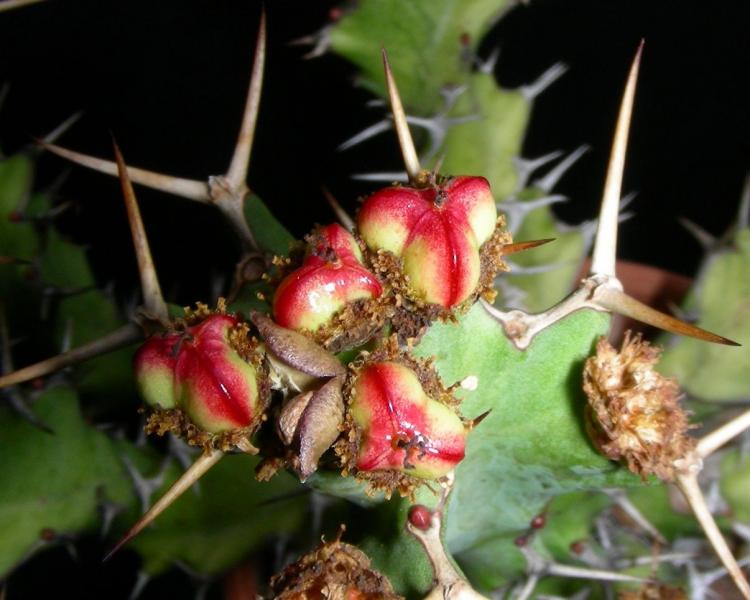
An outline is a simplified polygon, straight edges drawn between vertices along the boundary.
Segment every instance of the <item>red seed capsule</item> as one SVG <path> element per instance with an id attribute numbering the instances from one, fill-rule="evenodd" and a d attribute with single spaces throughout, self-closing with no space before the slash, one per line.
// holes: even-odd
<path id="1" fill-rule="evenodd" d="M 412 526 L 420 530 L 425 531 L 431 527 L 432 517 L 431 511 L 423 505 L 416 504 L 410 507 L 408 514 L 408 519 Z"/>
<path id="2" fill-rule="evenodd" d="M 575 541 L 570 544 L 569 548 L 571 553 L 578 555 L 580 555 L 584 552 L 585 548 L 585 544 L 581 541 Z"/>
<path id="3" fill-rule="evenodd" d="M 532 519 L 530 523 L 530 527 L 534 529 L 540 529 L 544 527 L 546 522 L 545 516 L 542 514 L 536 516 Z"/>
<path id="4" fill-rule="evenodd" d="M 248 427 L 258 418 L 259 395 L 256 369 L 241 357 L 230 343 L 230 331 L 240 323 L 236 317 L 224 314 L 212 314 L 199 323 L 181 332 L 153 336 L 143 344 L 134 357 L 134 370 L 140 394 L 149 405 L 165 409 L 180 408 L 198 428 L 208 433 L 217 433 Z"/>
<path id="5" fill-rule="evenodd" d="M 418 188 L 405 186 L 389 187 L 374 193 L 363 204 L 358 217 L 358 227 L 363 240 L 372 251 L 386 250 L 403 260 L 403 271 L 409 278 L 410 290 L 414 296 L 426 302 L 448 308 L 458 305 L 470 297 L 477 288 L 480 277 L 480 246 L 492 236 L 496 228 L 497 210 L 488 182 L 484 178 L 463 176 L 446 179 L 429 187 Z"/>
<path id="6" fill-rule="evenodd" d="M 526 546 L 528 542 L 528 538 L 525 536 L 520 536 L 516 538 L 515 537 L 514 544 L 518 547 L 524 547 Z"/>
<path id="7" fill-rule="evenodd" d="M 453 409 L 428 396 L 424 390 L 415 371 L 399 362 L 386 361 L 369 364 L 361 370 L 354 385 L 350 411 L 361 438 L 355 464 L 359 472 L 394 470 L 417 478 L 434 480 L 448 473 L 464 458 L 467 429 Z"/>
<path id="8" fill-rule="evenodd" d="M 302 266 L 291 273 L 281 282 L 274 296 L 273 311 L 275 321 L 280 325 L 289 329 L 315 331 L 323 326 L 348 303 L 363 299 L 377 298 L 382 292 L 382 286 L 375 276 L 363 265 L 361 252 L 354 237 L 340 225 L 334 224 L 319 229 L 317 240 Z"/>

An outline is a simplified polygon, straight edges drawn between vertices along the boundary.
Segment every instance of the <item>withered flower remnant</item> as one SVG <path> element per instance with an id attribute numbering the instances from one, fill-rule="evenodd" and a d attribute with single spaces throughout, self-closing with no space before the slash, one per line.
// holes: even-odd
<path id="1" fill-rule="evenodd" d="M 645 478 L 652 474 L 665 481 L 673 481 L 677 474 L 674 462 L 685 457 L 694 448 L 694 441 L 687 434 L 689 427 L 687 415 L 680 405 L 680 391 L 677 382 L 658 373 L 655 369 L 661 350 L 642 340 L 640 336 L 633 336 L 627 333 L 619 353 L 602 337 L 597 344 L 596 355 L 587 360 L 584 369 L 584 390 L 588 398 L 586 426 L 592 441 L 603 454 L 613 460 L 624 461 L 632 472 Z"/>

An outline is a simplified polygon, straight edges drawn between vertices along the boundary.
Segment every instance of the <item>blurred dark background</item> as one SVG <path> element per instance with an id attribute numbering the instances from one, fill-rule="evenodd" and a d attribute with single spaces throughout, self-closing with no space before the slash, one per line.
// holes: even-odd
<path id="1" fill-rule="evenodd" d="M 750 165 L 750 118 L 747 75 L 750 71 L 750 4 L 661 1 L 542 0 L 520 4 L 494 28 L 480 46 L 481 56 L 501 48 L 496 73 L 500 83 L 511 88 L 530 82 L 557 60 L 569 64 L 569 72 L 537 99 L 523 155 L 533 158 L 557 149 L 570 151 L 584 142 L 593 147 L 557 186 L 572 202 L 558 207 L 561 215 L 572 223 L 595 215 L 615 116 L 627 68 L 640 37 L 647 39 L 624 189 L 639 192 L 632 207 L 637 216 L 623 228 L 620 256 L 690 274 L 700 256 L 700 248 L 676 220 L 684 215 L 713 233 L 721 233 L 734 218 L 745 173 Z M 142 1 L 117 2 L 55 0 L 0 15 L 0 82 L 10 83 L 10 92 L 0 114 L 0 146 L 7 155 L 47 132 L 78 110 L 84 117 L 60 140 L 64 146 L 106 157 L 111 156 L 110 130 L 115 136 L 130 164 L 199 179 L 224 171 L 231 154 L 248 81 L 260 9 L 260 1 Z M 321 28 L 331 20 L 337 2 L 267 1 L 269 49 L 263 101 L 250 171 L 250 185 L 294 233 L 301 236 L 313 222 L 333 219 L 319 191 L 324 184 L 348 207 L 374 187 L 348 178 L 353 173 L 398 166 L 398 149 L 391 133 L 347 152 L 338 153 L 335 146 L 380 117 L 380 112 L 364 106 L 370 95 L 354 86 L 354 69 L 333 54 L 304 61 L 308 48 L 289 43 Z M 231 267 L 237 253 L 219 215 L 210 209 L 141 188 L 138 193 L 167 293 L 183 304 L 205 295 L 212 276 Z M 116 181 L 46 156 L 40 161 L 39 186 L 49 185 L 67 170 L 68 176 L 57 192 L 59 201 L 74 200 L 74 208 L 61 219 L 62 227 L 90 248 L 99 278 L 122 294 L 134 287 L 136 272 Z"/>
<path id="2" fill-rule="evenodd" d="M 512 88 L 530 82 L 556 61 L 565 61 L 571 70 L 537 100 L 524 150 L 525 157 L 536 157 L 558 149 L 568 152 L 584 142 L 593 147 L 557 186 L 572 202 L 556 208 L 571 223 L 595 216 L 614 122 L 627 68 L 640 38 L 646 41 L 624 189 L 639 192 L 631 208 L 637 215 L 622 228 L 620 256 L 691 275 L 701 255 L 700 247 L 676 221 L 681 215 L 720 235 L 735 218 L 744 177 L 750 166 L 750 114 L 748 98 L 750 2 L 537 0 L 518 6 L 495 27 L 480 46 L 482 57 L 501 48 L 496 74 L 501 84 Z M 179 0 L 108 2 L 89 0 L 55 0 L 0 15 L 0 82 L 11 86 L 0 116 L 0 147 L 6 155 L 23 148 L 79 110 L 85 111 L 79 122 L 60 140 L 63 146 L 110 158 L 112 131 L 130 164 L 198 179 L 226 170 L 245 98 L 261 3 L 256 0 Z M 336 145 L 380 118 L 380 112 L 364 106 L 370 95 L 354 85 L 354 69 L 333 54 L 305 61 L 309 47 L 291 46 L 290 41 L 321 29 L 335 14 L 336 1 L 267 0 L 269 50 L 264 94 L 250 172 L 250 185 L 298 237 L 314 223 L 333 220 L 319 189 L 324 184 L 348 207 L 375 187 L 349 179 L 351 173 L 399 167 L 399 154 L 392 133 L 343 154 Z M 215 274 L 230 272 L 238 253 L 220 215 L 209 208 L 140 188 L 138 194 L 165 290 L 172 301 L 184 304 L 207 298 Z M 73 201 L 59 225 L 88 248 L 101 284 L 112 283 L 122 300 L 135 290 L 137 272 L 117 181 L 45 155 L 39 163 L 37 185 L 41 190 L 68 173 L 56 192 L 56 202 Z M 97 540 L 79 545 L 82 561 L 76 562 L 61 549 L 37 557 L 14 577 L 15 589 L 32 597 L 52 583 L 78 597 L 100 597 L 104 590 L 130 590 L 138 560 L 125 551 L 114 568 L 99 569 Z M 181 597 L 190 594 L 187 580 L 172 575 L 147 588 L 149 597 L 167 589 Z"/>

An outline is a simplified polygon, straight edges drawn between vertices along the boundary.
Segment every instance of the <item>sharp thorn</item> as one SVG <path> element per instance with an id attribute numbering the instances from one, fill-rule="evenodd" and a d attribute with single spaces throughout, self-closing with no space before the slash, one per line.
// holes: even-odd
<path id="1" fill-rule="evenodd" d="M 34 413 L 28 402 L 21 397 L 17 390 L 11 390 L 8 394 L 8 402 L 11 408 L 23 419 L 33 426 L 47 434 L 55 435 L 55 430 L 40 417 Z"/>
<path id="2" fill-rule="evenodd" d="M 342 226 L 346 228 L 349 232 L 353 232 L 355 227 L 354 221 L 343 208 L 337 200 L 326 187 L 322 187 L 321 189 L 326 200 Z"/>
<path id="3" fill-rule="evenodd" d="M 390 66 L 385 48 L 382 48 L 382 55 L 385 72 L 386 81 L 394 123 L 396 129 L 401 150 L 409 180 L 413 182 L 417 181 L 422 171 L 414 143 L 410 133 L 404 109 L 400 98 L 395 80 Z"/>
<path id="4" fill-rule="evenodd" d="M 630 69 L 619 112 L 605 183 L 591 265 L 591 273 L 615 277 L 615 272 L 618 220 L 622 183 L 629 131 L 632 114 L 639 68 L 643 47 L 643 41 L 641 41 Z"/>
<path id="5" fill-rule="evenodd" d="M 266 16 L 264 8 L 261 12 L 251 78 L 241 126 L 231 163 L 226 174 L 226 179 L 235 190 L 239 190 L 245 186 L 259 109 L 262 90 L 266 50 Z"/>
<path id="6" fill-rule="evenodd" d="M 649 579 L 616 572 L 565 565 L 554 563 L 550 563 L 545 572 L 549 575 L 570 578 L 577 578 L 604 581 L 637 582 L 642 583 L 649 582 Z"/>
<path id="7" fill-rule="evenodd" d="M 514 600 L 529 600 L 541 578 L 541 575 L 537 573 L 532 573 L 527 579 L 518 595 Z"/>
<path id="8" fill-rule="evenodd" d="M 517 172 L 519 181 L 517 185 L 518 190 L 523 189 L 526 185 L 531 174 L 537 169 L 562 156 L 563 152 L 558 150 L 534 159 L 527 159 L 520 157 L 514 157 L 512 160 Z"/>
<path id="9" fill-rule="evenodd" d="M 750 427 L 750 410 L 744 412 L 700 439 L 697 444 L 696 451 L 700 457 L 705 459 L 722 446 L 734 438 L 742 433 Z"/>
<path id="10" fill-rule="evenodd" d="M 112 549 L 104 558 L 102 562 L 109 560 L 119 549 L 136 536 L 159 516 L 165 510 L 217 463 L 225 455 L 220 451 L 214 450 L 200 456 L 193 464 L 145 514 L 134 524 L 126 534 Z"/>
<path id="11" fill-rule="evenodd" d="M 478 69 L 479 73 L 490 75 L 494 73 L 496 66 L 501 54 L 501 50 L 499 47 L 495 47 L 490 53 L 486 60 L 479 60 Z"/>
<path id="12" fill-rule="evenodd" d="M 615 504 L 631 518 L 636 525 L 642 529 L 661 545 L 666 545 L 667 541 L 654 525 L 650 522 L 630 499 L 624 491 L 619 489 L 609 490 L 604 489 L 604 492 L 614 500 Z"/>
<path id="13" fill-rule="evenodd" d="M 128 600 L 137 600 L 142 595 L 143 591 L 149 582 L 151 578 L 150 574 L 144 571 L 139 571 L 137 574 L 136 580 L 130 593 L 128 596 Z"/>
<path id="14" fill-rule="evenodd" d="M 103 337 L 83 345 L 77 348 L 18 370 L 0 377 L 0 389 L 50 374 L 64 368 L 121 348 L 142 338 L 142 331 L 136 324 L 128 324 Z"/>
<path id="15" fill-rule="evenodd" d="M 748 228 L 750 224 L 750 174 L 748 174 L 745 179 L 738 213 L 737 224 L 737 228 L 740 230 Z"/>
<path id="16" fill-rule="evenodd" d="M 49 144 L 53 143 L 77 122 L 82 116 L 82 111 L 78 111 L 66 119 L 46 135 L 42 139 L 44 143 Z"/>
<path id="17" fill-rule="evenodd" d="M 516 242 L 504 245 L 502 249 L 502 254 L 505 255 L 513 254 L 519 252 L 533 248 L 555 241 L 555 238 L 546 238 L 548 239 L 530 240 L 531 241 Z"/>
<path id="18" fill-rule="evenodd" d="M 537 97 L 568 70 L 568 66 L 561 62 L 557 62 L 550 67 L 545 71 L 533 82 L 520 88 L 520 92 L 527 101 L 531 102 Z"/>
<path id="19" fill-rule="evenodd" d="M 716 238 L 700 226 L 687 218 L 681 217 L 678 220 L 681 225 L 697 240 L 704 250 L 708 250 L 715 247 L 717 242 Z"/>
<path id="20" fill-rule="evenodd" d="M 727 570 L 745 599 L 750 600 L 750 586 L 730 550 L 713 517 L 706 504 L 705 499 L 697 481 L 696 473 L 678 474 L 676 482 L 702 528 L 708 540 L 713 547 L 718 557 Z"/>
<path id="21" fill-rule="evenodd" d="M 601 286 L 596 291 L 593 302 L 601 308 L 639 321 L 675 334 L 683 335 L 710 342 L 732 346 L 740 346 L 741 344 L 682 321 L 656 310 L 641 302 L 614 288 Z"/>
<path id="22" fill-rule="evenodd" d="M 340 152 L 341 152 L 349 149 L 381 133 L 391 129 L 392 125 L 389 120 L 382 120 L 374 124 L 365 128 L 365 129 L 344 141 L 335 149 Z"/>
<path id="23" fill-rule="evenodd" d="M 384 182 L 392 182 L 409 181 L 408 173 L 400 172 L 377 172 L 375 173 L 368 173 L 354 174 L 350 176 L 351 179 L 361 181 Z"/>
<path id="24" fill-rule="evenodd" d="M 588 145 L 582 145 L 577 148 L 544 176 L 532 182 L 532 186 L 540 189 L 548 195 L 564 175 L 590 148 Z"/>
<path id="25" fill-rule="evenodd" d="M 164 192 L 202 203 L 210 203 L 207 185 L 202 182 L 169 176 L 134 167 L 127 167 L 128 175 L 133 182 Z M 118 171 L 116 163 L 67 149 L 41 140 L 37 142 L 45 149 L 63 158 L 80 165 L 111 176 L 118 176 Z"/>
<path id="26" fill-rule="evenodd" d="M 3 12 L 42 2 L 46 0 L 5 0 L 0 3 L 0 12 Z"/>
<path id="27" fill-rule="evenodd" d="M 128 175 L 127 167 L 118 146 L 114 142 L 114 150 L 120 178 L 123 195 L 139 269 L 142 291 L 144 299 L 144 306 L 149 316 L 166 323 L 169 319 L 167 307 L 164 301 L 156 271 L 154 265 L 147 237 L 133 188 Z"/>

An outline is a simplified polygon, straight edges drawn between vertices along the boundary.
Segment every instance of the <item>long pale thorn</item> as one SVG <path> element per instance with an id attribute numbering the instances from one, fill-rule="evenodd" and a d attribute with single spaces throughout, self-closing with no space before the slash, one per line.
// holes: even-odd
<path id="1" fill-rule="evenodd" d="M 164 301 L 151 253 L 147 237 L 133 188 L 127 172 L 127 167 L 120 151 L 115 143 L 114 150 L 123 194 L 139 270 L 145 310 L 148 316 L 164 323 L 168 322 L 168 310 Z"/>
<path id="2" fill-rule="evenodd" d="M 0 12 L 17 9 L 25 6 L 34 4 L 46 1 L 44 0 L 5 0 L 0 3 Z"/>
<path id="3" fill-rule="evenodd" d="M 717 525 L 706 503 L 702 492 L 698 484 L 696 474 L 692 472 L 678 474 L 676 481 L 677 485 L 685 497 L 693 512 L 704 531 L 707 538 L 724 566 L 727 570 L 745 599 L 750 600 L 750 587 Z"/>
<path id="4" fill-rule="evenodd" d="M 44 136 L 43 141 L 46 143 L 52 143 L 60 137 L 80 119 L 83 113 L 80 111 L 73 114 L 56 127 L 46 135 Z"/>
<path id="5" fill-rule="evenodd" d="M 133 525 L 125 535 L 104 558 L 103 562 L 108 560 L 124 545 L 131 540 L 150 524 L 165 510 L 185 492 L 189 489 L 225 455 L 222 451 L 214 450 L 203 454 L 198 458 L 154 505 Z"/>
<path id="6" fill-rule="evenodd" d="M 615 277 L 615 271 L 618 217 L 623 175 L 629 130 L 631 120 L 639 68 L 643 46 L 643 41 L 641 41 L 632 64 L 620 108 L 605 184 L 592 260 L 591 273 Z"/>
<path id="7" fill-rule="evenodd" d="M 210 199 L 206 183 L 198 181 L 169 176 L 134 167 L 127 167 L 128 176 L 133 182 L 164 192 L 173 194 L 184 198 L 203 203 L 209 203 Z M 117 177 L 119 172 L 116 162 L 105 160 L 81 153 L 53 144 L 40 141 L 41 146 L 54 154 L 80 165 L 105 174 Z"/>
<path id="8" fill-rule="evenodd" d="M 355 227 L 355 223 L 351 216 L 347 213 L 338 201 L 325 186 L 321 188 L 321 189 L 327 202 L 336 216 L 342 226 L 346 228 L 348 231 L 353 232 Z"/>
<path id="9" fill-rule="evenodd" d="M 750 427 L 750 410 L 742 413 L 728 422 L 700 439 L 697 444 L 696 449 L 697 454 L 702 458 L 706 458 L 726 443 L 742 433 Z"/>
<path id="10" fill-rule="evenodd" d="M 596 291 L 595 301 L 598 306 L 610 311 L 642 322 L 675 334 L 683 335 L 709 342 L 733 346 L 741 345 L 731 340 L 682 321 L 652 308 L 645 304 L 612 287 L 602 286 Z"/>
<path id="11" fill-rule="evenodd" d="M 134 324 L 128 324 L 103 337 L 61 354 L 15 371 L 7 375 L 0 377 L 0 388 L 20 383 L 44 376 L 67 367 L 116 350 L 142 339 L 143 334 L 141 328 Z"/>
<path id="12" fill-rule="evenodd" d="M 382 52 L 386 81 L 394 123 L 398 138 L 407 173 L 411 182 L 417 182 L 421 173 L 421 168 L 416 150 L 409 128 L 406 116 L 389 62 L 386 50 L 383 47 Z"/>
<path id="13" fill-rule="evenodd" d="M 251 78 L 247 98 L 240 130 L 232 159 L 225 177 L 233 188 L 238 189 L 245 185 L 257 120 L 262 89 L 266 51 L 266 17 L 264 9 L 261 14 Z"/>

